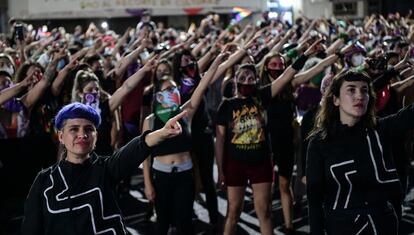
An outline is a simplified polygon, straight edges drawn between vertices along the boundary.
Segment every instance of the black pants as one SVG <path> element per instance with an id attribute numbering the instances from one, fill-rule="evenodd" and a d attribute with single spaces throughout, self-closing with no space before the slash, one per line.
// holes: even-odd
<path id="1" fill-rule="evenodd" d="M 156 194 L 155 199 L 155 207 L 157 215 L 157 234 L 162 235 L 167 235 L 170 225 L 174 225 L 177 229 L 177 234 L 182 235 L 189 235 L 193 234 L 192 216 L 194 196 L 194 187 L 192 170 L 174 173 L 166 173 L 153 169 L 153 182 Z"/>
<path id="2" fill-rule="evenodd" d="M 388 203 L 383 205 L 363 209 L 349 210 L 338 210 L 325 212 L 326 214 L 326 231 L 328 235 L 348 235 L 352 234 L 367 235 L 398 235 L 398 223 L 396 214 L 391 204 Z"/>
<path id="3" fill-rule="evenodd" d="M 217 223 L 218 217 L 218 206 L 216 190 L 214 181 L 213 176 L 214 154 L 214 143 L 213 138 L 211 134 L 197 134 L 193 139 L 193 152 L 195 159 L 198 163 L 199 168 L 202 187 L 203 190 L 206 195 L 206 199 L 207 209 L 209 213 L 210 223 L 214 224 Z"/>

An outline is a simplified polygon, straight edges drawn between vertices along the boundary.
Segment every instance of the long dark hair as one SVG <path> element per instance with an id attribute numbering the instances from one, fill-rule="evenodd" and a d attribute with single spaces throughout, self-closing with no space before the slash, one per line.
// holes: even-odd
<path id="1" fill-rule="evenodd" d="M 193 78 L 197 81 L 199 81 L 201 79 L 199 70 L 198 66 L 197 61 L 190 51 L 186 49 L 183 49 L 174 54 L 173 61 L 173 68 L 172 72 L 173 74 L 173 78 L 175 82 L 177 85 L 181 84 L 181 79 L 183 75 L 183 73 L 181 69 L 181 60 L 184 55 L 191 57 L 191 59 L 195 62 L 196 70 L 195 77 Z"/>
<path id="2" fill-rule="evenodd" d="M 370 77 L 366 73 L 362 72 L 357 72 L 353 70 L 348 70 L 340 73 L 334 77 L 332 83 L 328 88 L 324 96 L 321 107 L 317 114 L 314 129 L 311 131 L 310 136 L 314 135 L 319 134 L 322 139 L 328 138 L 337 134 L 338 127 L 340 124 L 340 120 L 339 107 L 334 104 L 334 97 L 339 97 L 340 93 L 340 89 L 344 81 L 362 81 L 368 83 L 368 88 L 369 100 L 366 113 L 362 117 L 360 121 L 362 122 L 364 127 L 370 129 L 376 126 L 375 107 L 375 102 L 376 100 L 375 93 L 372 87 Z"/>
<path id="3" fill-rule="evenodd" d="M 267 67 L 271 59 L 276 58 L 280 58 L 284 63 L 284 71 L 287 68 L 286 61 L 282 54 L 278 53 L 273 53 L 268 55 L 264 58 L 264 62 L 261 67 L 259 71 L 259 77 L 260 85 L 263 86 L 271 83 L 267 69 Z M 282 90 L 277 96 L 278 97 L 279 97 L 283 100 L 294 100 L 293 93 L 293 86 L 292 88 L 290 81 Z"/>

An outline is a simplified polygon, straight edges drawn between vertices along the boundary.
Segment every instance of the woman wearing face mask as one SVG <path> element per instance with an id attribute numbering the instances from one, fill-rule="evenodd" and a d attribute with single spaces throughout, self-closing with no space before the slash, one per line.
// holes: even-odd
<path id="1" fill-rule="evenodd" d="M 42 144 L 38 138 L 34 138 L 29 135 L 30 114 L 35 104 L 37 103 L 51 83 L 54 77 L 52 72 L 55 68 L 57 64 L 57 60 L 53 60 L 46 69 L 45 75 L 41 67 L 35 63 L 28 63 L 21 66 L 21 70 L 25 66 L 27 67 L 26 71 L 19 70 L 17 74 L 22 74 L 22 78 L 16 85 L 25 84 L 23 88 L 12 98 L 7 101 L 0 106 L 0 148 L 7 153 L 0 156 L 0 160 L 4 166 L 0 172 L 0 188 L 7 188 L 7 192 L 3 194 L 0 206 L 2 209 L 2 220 L 7 221 L 3 216 L 12 215 L 19 208 L 15 208 L 14 204 L 9 201 L 24 200 L 30 186 L 30 182 L 36 174 L 36 169 L 45 167 L 51 162 L 46 162 L 45 156 L 49 154 L 50 150 L 42 148 Z M 0 77 L 0 84 L 3 84 L 4 93 L 7 86 L 13 86 L 11 75 Z M 40 157 L 32 158 L 22 158 L 22 156 L 31 156 L 33 154 Z M 25 164 L 21 164 L 24 159 Z M 56 153 L 52 159 L 55 159 Z"/>
<path id="2" fill-rule="evenodd" d="M 218 217 L 218 209 L 217 198 L 213 176 L 214 154 L 214 143 L 211 122 L 207 109 L 204 93 L 200 104 L 195 113 L 191 127 L 192 143 L 192 156 L 196 166 L 195 171 L 200 177 L 202 188 L 206 195 L 206 202 L 211 225 L 216 225 Z M 201 77 L 199 71 L 197 62 L 189 50 L 182 50 L 175 54 L 173 60 L 173 72 L 174 80 L 179 88 L 182 103 L 187 102 L 193 94 L 195 89 L 200 82 Z"/>
<path id="3" fill-rule="evenodd" d="M 125 98 L 140 82 L 147 72 L 149 72 L 155 64 L 155 58 L 153 58 L 147 62 L 145 66 L 136 72 L 122 84 L 122 86 L 116 90 L 112 96 L 111 96 L 102 89 L 98 79 L 92 72 L 82 70 L 77 73 L 72 91 L 72 102 L 80 102 L 91 106 L 102 116 L 102 123 L 98 130 L 100 137 L 97 142 L 95 151 L 99 154 L 104 155 L 110 155 L 113 151 L 113 141 L 111 138 L 111 132 L 114 128 L 118 128 L 117 119 L 113 115 L 117 108 L 121 105 Z"/>
<path id="4" fill-rule="evenodd" d="M 172 74 L 172 66 L 170 62 L 166 59 L 160 59 L 157 63 L 153 72 L 152 73 L 151 84 L 145 87 L 144 93 L 143 96 L 143 103 L 142 107 L 141 114 L 142 119 L 146 117 L 152 113 L 152 106 L 154 86 L 163 76 L 171 76 Z"/>
<path id="5" fill-rule="evenodd" d="M 356 68 L 361 66 L 364 64 L 366 52 L 367 52 L 365 48 L 361 44 L 357 43 L 358 44 L 354 44 L 352 48 L 347 51 L 344 55 L 344 59 L 346 63 L 346 65 L 350 68 Z"/>
<path id="6" fill-rule="evenodd" d="M 145 88 L 143 96 L 143 104 L 141 110 L 141 115 L 140 119 L 142 120 L 146 117 L 152 113 L 152 105 L 154 94 L 154 84 L 156 84 L 165 76 L 171 76 L 172 74 L 172 66 L 170 62 L 166 59 L 160 59 L 157 63 L 154 70 L 152 74 L 151 84 L 146 87 Z M 150 201 L 150 204 L 147 211 L 146 216 L 146 217 L 149 221 L 154 214 L 154 205 L 152 201 Z M 154 159 L 151 159 L 151 163 L 148 165 L 152 165 L 152 160 Z"/>
<path id="7" fill-rule="evenodd" d="M 279 188 L 281 201 L 286 229 L 286 233 L 290 234 L 293 229 L 292 220 L 293 216 L 292 211 L 292 196 L 290 184 L 290 179 L 292 175 L 294 160 L 294 147 L 293 138 L 294 132 L 292 124 L 293 124 L 295 107 L 292 86 L 289 84 L 285 86 L 281 92 L 272 98 L 267 109 L 267 114 L 268 128 L 270 136 L 271 149 L 273 154 L 273 161 L 278 165 Z M 283 57 L 279 54 L 276 54 L 267 56 L 261 69 L 260 77 L 261 85 L 266 85 L 271 83 L 281 76 L 286 69 Z"/>
<path id="8" fill-rule="evenodd" d="M 270 201 L 271 197 L 271 185 L 273 178 L 273 167 L 270 155 L 267 134 L 265 111 L 268 108 L 272 98 L 279 94 L 290 81 L 296 72 L 302 68 L 315 45 L 312 45 L 294 64 L 286 69 L 278 78 L 273 80 L 270 85 L 264 87 L 259 89 L 255 66 L 250 64 L 241 65 L 236 73 L 236 82 L 237 92 L 233 98 L 223 100 L 218 111 L 218 119 L 216 129 L 216 158 L 219 176 L 219 183 L 227 186 L 228 206 L 226 220 L 224 228 L 224 235 L 235 234 L 236 225 L 242 210 L 245 190 L 248 183 L 252 185 L 255 209 L 259 219 L 261 234 L 272 234 L 272 227 L 270 215 L 271 209 Z"/>
<path id="9" fill-rule="evenodd" d="M 396 137 L 403 135 L 406 131 L 414 127 L 414 108 L 413 103 L 396 114 L 379 119 L 375 118 L 375 98 L 370 79 L 366 74 L 352 71 L 346 71 L 336 76 L 328 89 L 317 117 L 315 126 L 310 139 L 307 155 L 307 193 L 309 205 L 309 215 L 311 234 L 333 234 L 338 235 L 347 234 L 398 234 L 396 213 L 389 202 L 401 198 L 401 185 L 392 159 L 391 140 Z"/>
<path id="10" fill-rule="evenodd" d="M 189 234 L 193 234 L 192 221 L 193 202 L 194 198 L 193 165 L 190 154 L 193 139 L 190 133 L 190 129 L 191 123 L 195 121 L 194 116 L 202 100 L 207 87 L 217 68 L 225 56 L 225 54 L 220 54 L 214 61 L 191 95 L 191 97 L 186 104 L 182 105 L 182 96 L 176 83 L 172 80 L 171 76 L 164 76 L 159 80 L 154 83 L 153 114 L 146 118 L 143 125 L 143 130 L 156 130 L 164 125 L 168 118 L 175 115 L 183 110 L 187 110 L 188 114 L 187 119 L 180 122 L 183 128 L 183 133 L 177 137 L 167 141 L 152 150 L 151 157 L 155 159 L 151 169 L 150 157 L 144 161 L 144 175 L 145 191 L 147 198 L 151 201 L 155 202 L 155 207 L 157 214 L 157 234 L 166 235 L 170 225 L 175 225 L 179 234 L 185 235 Z"/>

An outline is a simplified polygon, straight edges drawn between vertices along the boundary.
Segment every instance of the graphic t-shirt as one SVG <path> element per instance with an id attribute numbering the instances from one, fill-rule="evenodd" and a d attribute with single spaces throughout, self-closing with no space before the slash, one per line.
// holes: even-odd
<path id="1" fill-rule="evenodd" d="M 222 125 L 226 127 L 225 147 L 225 152 L 230 158 L 248 163 L 260 163 L 269 156 L 269 149 L 267 141 L 266 118 L 266 107 L 268 106 L 271 99 L 271 89 L 269 85 L 259 90 L 257 96 L 242 98 L 235 97 L 228 99 L 224 99 L 219 107 L 217 124 Z"/>

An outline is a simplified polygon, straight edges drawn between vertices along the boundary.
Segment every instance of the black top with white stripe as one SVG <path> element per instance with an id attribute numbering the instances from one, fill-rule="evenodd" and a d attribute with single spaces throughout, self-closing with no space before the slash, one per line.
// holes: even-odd
<path id="1" fill-rule="evenodd" d="M 115 193 L 115 187 L 119 181 L 132 174 L 137 166 L 150 155 L 150 148 L 144 143 L 145 133 L 140 137 L 136 137 L 110 157 L 101 157 L 94 154 L 82 164 L 74 164 L 63 160 L 51 167 L 40 172 L 37 176 L 31 188 L 25 204 L 25 211 L 22 229 L 22 233 L 34 235 L 39 234 L 82 235 L 93 234 L 126 234 L 119 208 L 116 202 Z"/>
<path id="2" fill-rule="evenodd" d="M 365 208 L 371 205 L 380 204 L 401 197 L 401 187 L 393 161 L 390 143 L 392 138 L 403 134 L 409 129 L 414 128 L 414 106 L 412 104 L 393 115 L 379 119 L 377 128 L 370 130 L 365 129 L 361 122 L 351 127 L 344 125 L 340 125 L 336 136 L 332 136 L 323 140 L 317 135 L 313 136 L 310 141 L 307 153 L 307 193 L 309 204 L 309 215 L 311 234 L 323 234 L 324 214 L 323 210 L 341 210 Z"/>

